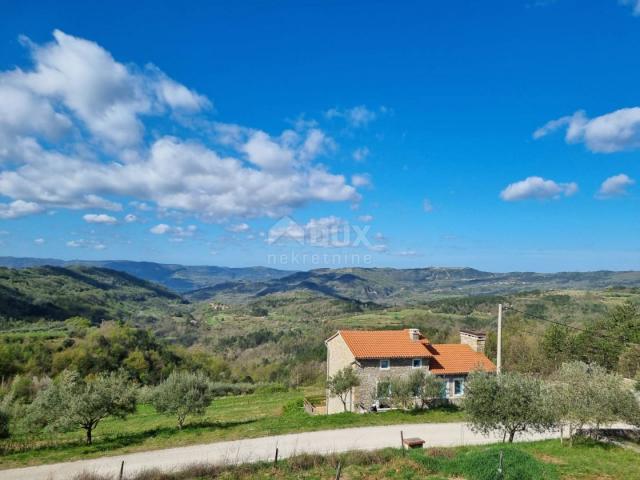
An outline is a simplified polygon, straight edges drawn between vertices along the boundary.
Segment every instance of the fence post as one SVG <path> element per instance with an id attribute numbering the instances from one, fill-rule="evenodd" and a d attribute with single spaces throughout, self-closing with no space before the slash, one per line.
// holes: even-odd
<path id="1" fill-rule="evenodd" d="M 502 480 L 504 478 L 503 475 L 503 453 L 502 449 L 499 453 L 499 464 L 497 474 L 497 478 L 498 480 Z"/>
<path id="2" fill-rule="evenodd" d="M 121 480 L 123 479 L 124 465 L 124 459 L 121 463 L 121 465 L 119 475 L 119 480 Z"/>
<path id="3" fill-rule="evenodd" d="M 278 447 L 276 447 L 275 451 L 274 466 L 277 466 L 278 458 Z"/>
<path id="4" fill-rule="evenodd" d="M 401 439 L 401 448 L 403 453 L 403 457 L 405 455 L 405 451 L 404 440 L 403 433 L 402 429 L 400 433 Z"/>
<path id="5" fill-rule="evenodd" d="M 336 473 L 335 480 L 340 480 L 341 470 L 341 460 L 338 464 L 337 470 Z"/>

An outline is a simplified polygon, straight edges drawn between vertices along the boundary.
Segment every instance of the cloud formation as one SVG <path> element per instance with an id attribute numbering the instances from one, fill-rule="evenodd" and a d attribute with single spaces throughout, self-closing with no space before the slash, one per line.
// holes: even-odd
<path id="1" fill-rule="evenodd" d="M 345 120 L 349 126 L 356 128 L 363 127 L 376 119 L 378 115 L 375 111 L 371 110 L 364 105 L 361 105 L 346 109 L 332 108 L 326 111 L 325 115 L 327 119 L 341 118 Z"/>
<path id="2" fill-rule="evenodd" d="M 548 180 L 538 176 L 531 176 L 524 180 L 513 183 L 507 186 L 500 194 L 500 198 L 506 201 L 517 201 L 529 199 L 537 199 L 541 200 L 548 199 L 555 199 L 572 196 L 578 191 L 578 186 L 575 182 L 565 183 L 558 183 L 552 180 Z"/>
<path id="3" fill-rule="evenodd" d="M 155 66 L 140 67 L 119 63 L 99 44 L 55 30 L 53 42 L 42 45 L 23 39 L 31 54 L 32 67 L 0 72 L 0 195 L 12 199 L 11 203 L 0 204 L 0 218 L 12 218 L 53 208 L 122 210 L 122 206 L 114 197 L 169 211 L 177 211 L 193 215 L 204 221 L 220 222 L 233 217 L 277 217 L 309 202 L 359 201 L 360 197 L 355 187 L 349 184 L 343 175 L 334 174 L 317 162 L 318 158 L 332 152 L 334 141 L 319 129 L 309 126 L 303 131 L 286 130 L 275 136 L 258 129 L 222 123 L 213 124 L 217 144 L 162 134 L 165 130 L 175 131 L 175 119 L 205 114 L 211 103 L 206 97 L 173 80 Z M 193 129 L 196 138 L 210 137 L 212 123 L 200 116 L 198 121 L 185 122 L 183 126 Z M 364 111 L 350 112 L 351 120 L 360 124 L 369 118 Z M 145 122 L 154 116 L 154 137 L 150 141 Z"/>
<path id="4" fill-rule="evenodd" d="M 113 224 L 117 223 L 117 219 L 112 216 L 104 214 L 86 214 L 82 217 L 87 223 L 104 224 Z"/>
<path id="5" fill-rule="evenodd" d="M 640 148 L 640 107 L 623 108 L 591 119 L 587 117 L 585 111 L 579 111 L 571 115 L 552 120 L 534 132 L 533 137 L 538 139 L 548 135 L 556 130 L 566 128 L 565 139 L 567 143 L 584 143 L 589 150 L 598 153 L 609 153 Z"/>
<path id="6" fill-rule="evenodd" d="M 624 174 L 619 174 L 608 178 L 602 183 L 596 197 L 603 199 L 621 196 L 627 195 L 627 188 L 635 184 L 635 180 Z"/>
<path id="7" fill-rule="evenodd" d="M 621 5 L 631 6 L 632 8 L 632 12 L 634 16 L 640 16 L 640 0 L 618 0 Z"/>

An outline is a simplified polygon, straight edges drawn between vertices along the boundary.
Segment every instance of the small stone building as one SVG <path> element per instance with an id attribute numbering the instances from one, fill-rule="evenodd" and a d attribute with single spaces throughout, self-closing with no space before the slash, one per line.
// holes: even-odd
<path id="1" fill-rule="evenodd" d="M 380 381 L 388 381 L 391 377 L 408 376 L 418 368 L 444 378 L 447 384 L 442 397 L 456 403 L 464 394 L 464 383 L 468 374 L 474 370 L 495 371 L 495 366 L 484 354 L 486 333 L 466 329 L 460 331 L 461 344 L 433 344 L 416 329 L 402 330 L 340 330 L 325 341 L 327 349 L 327 379 L 345 367 L 351 367 L 356 371 L 360 379 L 360 385 L 351 391 L 347 399 L 347 410 L 354 412 L 368 412 L 375 404 L 375 395 Z M 327 414 L 342 412 L 344 408 L 341 400 L 327 392 Z"/>

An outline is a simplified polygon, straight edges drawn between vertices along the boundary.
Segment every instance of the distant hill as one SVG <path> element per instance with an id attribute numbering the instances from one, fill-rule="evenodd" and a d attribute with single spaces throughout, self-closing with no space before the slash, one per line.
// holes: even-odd
<path id="1" fill-rule="evenodd" d="M 213 299 L 233 303 L 249 301 L 271 294 L 296 291 L 317 293 L 338 299 L 346 299 L 384 304 L 400 304 L 422 302 L 446 297 L 468 295 L 500 295 L 525 291 L 569 289 L 592 290 L 616 286 L 640 287 L 640 272 L 615 272 L 611 271 L 544 273 L 522 272 L 498 273 L 485 272 L 469 268 L 431 268 L 409 269 L 375 268 L 348 268 L 344 269 L 322 269 L 296 273 L 277 279 L 258 282 L 228 282 L 186 293 L 187 297 L 194 300 L 204 300 Z"/>
<path id="2" fill-rule="evenodd" d="M 0 257 L 0 266 L 15 268 L 24 268 L 47 265 L 54 266 L 63 266 L 80 265 L 106 268 L 127 273 L 141 279 L 158 283 L 177 292 L 184 292 L 232 281 L 263 281 L 277 279 L 291 274 L 292 272 L 263 267 L 236 268 L 212 266 L 187 266 L 176 264 L 163 264 L 151 262 L 121 261 L 86 261 L 76 260 L 66 261 L 55 259 L 27 258 L 12 257 Z"/>
<path id="3" fill-rule="evenodd" d="M 41 266 L 29 268 L 13 269 L 0 267 L 0 318 L 12 320 L 63 320 L 73 316 L 83 316 L 98 324 L 102 320 L 126 320 L 144 310 L 166 311 L 168 304 L 183 303 L 182 297 L 159 285 L 135 277 L 123 272 L 102 268 L 82 266 L 73 266 L 68 268 L 56 266 Z"/>

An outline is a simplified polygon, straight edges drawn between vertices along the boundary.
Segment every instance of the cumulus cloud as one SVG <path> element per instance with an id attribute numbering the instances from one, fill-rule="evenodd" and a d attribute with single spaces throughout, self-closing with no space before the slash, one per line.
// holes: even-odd
<path id="1" fill-rule="evenodd" d="M 354 150 L 353 154 L 352 155 L 355 161 L 359 162 L 363 162 L 368 157 L 370 153 L 369 149 L 365 146 L 366 147 L 360 147 Z"/>
<path id="2" fill-rule="evenodd" d="M 181 240 L 188 237 L 192 237 L 196 233 L 197 229 L 197 225 L 189 225 L 185 227 L 179 226 L 171 226 L 167 224 L 163 223 L 156 225 L 149 230 L 152 233 L 158 235 L 170 234 L 174 240 L 179 239 Z"/>
<path id="3" fill-rule="evenodd" d="M 337 118 L 341 118 L 345 120 L 349 126 L 357 128 L 360 127 L 364 127 L 377 118 L 377 112 L 371 110 L 364 105 L 361 105 L 346 109 L 332 108 L 325 112 L 325 116 L 329 119 Z"/>
<path id="4" fill-rule="evenodd" d="M 362 215 L 358 217 L 358 218 L 361 222 L 368 223 L 372 222 L 374 218 L 372 215 Z"/>
<path id="5" fill-rule="evenodd" d="M 157 235 L 162 235 L 170 231 L 171 229 L 170 225 L 164 224 L 160 224 L 156 225 L 150 229 L 150 232 Z"/>
<path id="6" fill-rule="evenodd" d="M 67 247 L 74 248 L 84 248 L 98 250 L 102 250 L 106 249 L 106 245 L 99 241 L 92 239 L 79 239 L 75 240 L 71 240 L 66 243 Z"/>
<path id="7" fill-rule="evenodd" d="M 371 175 L 364 173 L 361 174 L 354 174 L 352 177 L 352 182 L 353 186 L 358 187 L 371 187 L 372 185 Z"/>
<path id="8" fill-rule="evenodd" d="M 45 239 L 43 238 L 37 238 L 33 240 L 36 245 L 41 245 L 45 243 Z"/>
<path id="9" fill-rule="evenodd" d="M 12 219 L 21 217 L 32 214 L 41 212 L 43 208 L 35 202 L 28 202 L 21 200 L 16 200 L 10 203 L 0 203 L 0 219 Z"/>
<path id="10" fill-rule="evenodd" d="M 539 139 L 559 129 L 566 128 L 565 139 L 568 143 L 584 143 L 591 152 L 604 153 L 609 153 L 640 148 L 640 106 L 630 108 L 624 108 L 593 118 L 588 118 L 584 111 L 578 111 L 572 115 L 563 117 L 549 122 L 534 132 L 533 137 Z"/>
<path id="11" fill-rule="evenodd" d="M 627 188 L 635 184 L 635 180 L 624 174 L 619 174 L 608 178 L 602 183 L 596 197 L 603 199 L 627 195 Z"/>
<path id="12" fill-rule="evenodd" d="M 137 216 L 133 214 L 127 214 L 124 218 L 125 222 L 128 223 L 133 223 L 137 221 Z"/>
<path id="13" fill-rule="evenodd" d="M 174 113 L 193 114 L 204 111 L 212 104 L 207 98 L 173 80 L 154 66 L 139 67 L 118 63 L 107 50 L 95 43 L 55 30 L 53 43 L 41 45 L 26 40 L 33 62 L 32 68 L 0 72 L 0 195 L 21 203 L 0 205 L 0 218 L 11 218 L 52 208 L 123 210 L 116 198 L 124 198 L 141 211 L 154 208 L 191 214 L 205 221 L 222 222 L 232 217 L 278 217 L 310 202 L 358 201 L 360 197 L 355 187 L 348 184 L 344 176 L 332 173 L 317 161 L 320 156 L 330 153 L 336 144 L 320 129 L 310 127 L 303 131 L 287 130 L 275 136 L 258 129 L 220 123 L 213 124 L 214 136 L 224 147 L 222 151 L 210 144 L 161 134 L 166 129 L 173 131 Z M 193 122 L 188 124 L 201 139 L 211 132 L 210 122 Z M 147 144 L 145 121 L 155 115 L 154 130 L 159 133 Z M 356 122 L 364 122 L 363 111 L 352 116 Z"/>
<path id="14" fill-rule="evenodd" d="M 578 186 L 575 182 L 565 183 L 559 183 L 536 176 L 531 176 L 524 180 L 513 183 L 509 185 L 500 193 L 500 197 L 506 201 L 516 201 L 530 199 L 557 199 L 564 196 L 566 197 L 574 195 L 578 190 Z"/>
<path id="15" fill-rule="evenodd" d="M 104 224 L 113 224 L 117 223 L 117 219 L 112 216 L 104 214 L 86 214 L 82 217 L 87 223 Z"/>

